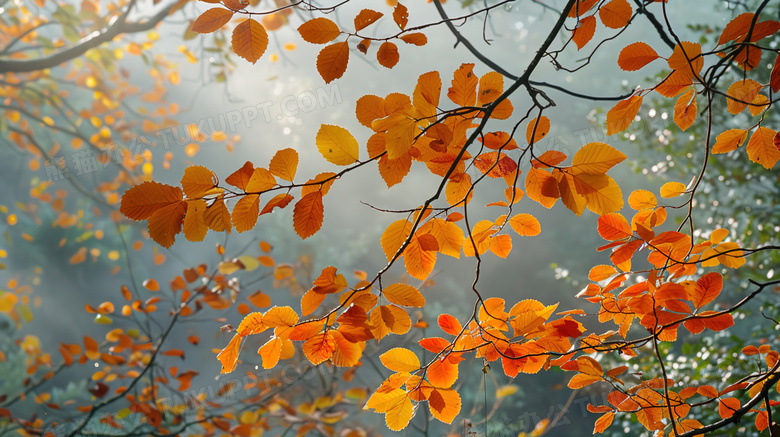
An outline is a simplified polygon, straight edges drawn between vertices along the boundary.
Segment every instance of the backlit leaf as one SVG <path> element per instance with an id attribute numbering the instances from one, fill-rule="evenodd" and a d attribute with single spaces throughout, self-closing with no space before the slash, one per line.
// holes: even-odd
<path id="1" fill-rule="evenodd" d="M 362 9 L 354 19 L 355 30 L 359 31 L 374 23 L 384 15 L 379 12 L 369 9 Z"/>
<path id="2" fill-rule="evenodd" d="M 380 359 L 384 366 L 393 371 L 398 372 L 416 372 L 420 367 L 420 362 L 416 355 L 408 349 L 402 348 L 394 348 L 380 355 Z"/>
<path id="3" fill-rule="evenodd" d="M 612 0 L 599 9 L 599 16 L 606 27 L 614 29 L 619 29 L 625 27 L 628 23 L 632 16 L 633 10 L 627 0 Z"/>
<path id="4" fill-rule="evenodd" d="M 618 65 L 625 71 L 635 71 L 640 69 L 654 60 L 660 57 L 649 45 L 643 42 L 636 42 L 625 47 L 621 52 L 618 58 Z"/>
<path id="5" fill-rule="evenodd" d="M 746 149 L 749 159 L 753 162 L 761 164 L 766 170 L 771 170 L 780 159 L 780 149 L 775 142 L 776 131 L 765 127 L 759 127 L 752 134 Z"/>
<path id="6" fill-rule="evenodd" d="M 191 31 L 199 33 L 210 33 L 217 30 L 229 22 L 233 15 L 233 11 L 220 7 L 207 10 L 194 21 L 190 29 Z"/>
<path id="7" fill-rule="evenodd" d="M 572 38 L 579 50 L 581 49 L 591 40 L 595 33 L 596 27 L 596 18 L 593 16 L 588 16 L 581 19 L 578 25 L 574 30 Z"/>
<path id="8" fill-rule="evenodd" d="M 157 210 L 164 207 L 178 202 L 182 200 L 182 192 L 179 188 L 155 182 L 145 182 L 131 188 L 125 192 L 122 198 L 120 210 L 124 215 L 133 220 L 143 220 L 147 219 Z"/>
<path id="9" fill-rule="evenodd" d="M 626 159 L 626 155 L 614 148 L 604 143 L 598 142 L 594 142 L 585 145 L 573 157 L 572 167 L 575 171 L 591 175 L 595 175 L 604 174 L 615 165 Z"/>
<path id="10" fill-rule="evenodd" d="M 298 163 L 298 154 L 294 149 L 288 148 L 277 150 L 269 165 L 270 172 L 275 176 L 288 181 L 292 182 L 297 171 Z"/>
<path id="11" fill-rule="evenodd" d="M 214 187 L 216 184 L 211 171 L 205 167 L 201 166 L 189 166 L 185 171 L 181 181 L 181 184 L 185 194 L 189 198 L 197 198 L 202 196 Z"/>
<path id="12" fill-rule="evenodd" d="M 635 95 L 625 100 L 622 100 L 615 105 L 607 114 L 607 135 L 609 136 L 623 131 L 633 122 L 642 104 L 643 96 Z"/>
<path id="13" fill-rule="evenodd" d="M 348 165 L 358 161 L 359 153 L 359 146 L 357 141 L 348 130 L 338 126 L 330 125 L 321 125 L 316 137 L 316 144 L 318 149 L 325 159 L 334 164 L 339 165 Z"/>
<path id="14" fill-rule="evenodd" d="M 293 220 L 295 231 L 301 238 L 306 239 L 315 233 L 321 228 L 324 217 L 324 209 L 322 201 L 322 191 L 316 191 L 308 194 L 296 203 L 293 214 Z"/>
<path id="15" fill-rule="evenodd" d="M 399 59 L 399 55 L 397 46 L 393 43 L 388 41 L 384 41 L 380 46 L 377 52 L 377 59 L 380 64 L 385 67 L 391 69 L 398 63 Z"/>
<path id="16" fill-rule="evenodd" d="M 232 46 L 236 54 L 254 64 L 265 52 L 268 45 L 268 36 L 266 31 L 262 24 L 251 18 L 249 18 L 237 25 L 232 34 Z"/>
<path id="17" fill-rule="evenodd" d="M 318 17 L 305 22 L 300 26 L 298 27 L 298 31 L 302 38 L 306 41 L 313 44 L 324 44 L 330 42 L 340 35 L 340 30 L 337 24 L 327 18 L 322 17 Z"/>
<path id="18" fill-rule="evenodd" d="M 397 283 L 385 287 L 382 292 L 383 296 L 390 302 L 400 306 L 417 307 L 421 308 L 425 306 L 425 299 L 418 289 L 412 286 L 405 284 Z"/>
<path id="19" fill-rule="evenodd" d="M 660 193 L 661 197 L 666 198 L 671 198 L 679 196 L 686 192 L 686 186 L 679 182 L 666 182 L 661 188 Z"/>
<path id="20" fill-rule="evenodd" d="M 349 50 L 348 43 L 345 41 L 340 43 L 335 43 L 325 47 L 320 52 L 317 57 L 317 69 L 323 79 L 327 84 L 336 79 L 342 77 L 346 70 L 349 58 Z"/>

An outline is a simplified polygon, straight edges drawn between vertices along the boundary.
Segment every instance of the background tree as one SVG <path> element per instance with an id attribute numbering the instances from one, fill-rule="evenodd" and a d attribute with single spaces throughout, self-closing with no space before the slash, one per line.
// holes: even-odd
<path id="1" fill-rule="evenodd" d="M 291 206 L 293 229 L 304 240 L 322 229 L 327 195 L 336 184 L 347 184 L 374 162 L 388 187 L 419 182 L 412 176 L 425 174 L 424 202 L 398 209 L 372 207 L 389 218 L 380 242 L 388 264 L 346 276 L 338 264 L 315 270 L 307 256 L 290 265 L 276 265 L 269 244 L 238 240 L 241 248 L 232 253 L 219 244 L 215 266 L 186 267 L 163 294 L 155 278 L 121 290 L 126 303 L 119 312 L 111 301 L 85 308 L 102 324 L 113 324 L 104 344 L 90 337 L 61 343 L 58 365 L 36 337 L 25 336 L 14 344 L 31 378 L 2 402 L 6 430 L 69 435 L 220 432 L 255 436 L 277 424 L 299 432 L 333 433 L 334 423 L 347 435 L 365 433 L 345 417 L 356 404 L 383 414 L 389 429 L 428 433 L 430 417 L 452 424 L 467 403 L 477 403 L 463 382 L 469 362 L 483 368 L 484 411 L 467 413 L 480 429 L 514 387 L 501 387 L 489 412 L 487 379 L 557 369 L 573 373 L 567 385 L 575 391 L 599 385 L 606 399 L 586 408 L 597 415 L 594 432 L 605 432 L 616 417 L 635 422 L 648 431 L 684 436 L 731 429 L 744 418 L 753 430 L 771 434 L 778 379 L 777 308 L 766 296 L 779 282 L 772 279 L 778 250 L 771 208 L 747 211 L 747 225 L 736 209 L 722 209 L 735 178 L 741 190 L 769 189 L 764 201 L 774 207 L 774 167 L 780 156 L 776 132 L 771 129 L 773 95 L 780 87 L 773 42 L 780 23 L 765 18 L 766 1 L 740 7 L 714 39 L 691 42 L 681 39 L 665 2 L 573 0 L 540 6 L 555 17 L 544 25 L 544 37 L 516 74 L 490 53 L 488 36 L 493 14 L 514 2 L 489 3 L 449 13 L 439 1 L 427 7 L 440 17 L 420 20 L 402 3 L 389 4 L 385 10 L 352 10 L 344 4 L 322 7 L 306 2 L 269 5 L 226 1 L 203 8 L 187 4 L 182 14 L 196 13 L 185 39 L 196 33 L 209 33 L 209 76 L 224 82 L 232 71 L 235 54 L 254 64 L 266 53 L 273 32 L 291 24 L 306 43 L 324 45 L 312 65 L 327 84 L 342 78 L 354 56 L 369 55 L 386 69 L 403 66 L 404 44 L 423 54 L 430 35 L 444 28 L 483 65 L 465 63 L 453 71 L 429 71 L 403 90 L 381 97 L 369 94 L 356 100 L 356 119 L 369 130 L 364 150 L 350 129 L 323 123 L 312 142 L 324 159 L 343 169 L 298 176 L 299 152 L 280 147 L 266 168 L 250 162 L 223 176 L 200 164 L 185 168 L 180 187 L 152 181 L 152 149 L 116 161 L 120 175 L 94 185 L 101 198 L 72 177 L 66 177 L 77 190 L 110 210 L 121 198 L 121 214 L 134 221 L 148 220 L 147 237 L 169 249 L 181 232 L 188 241 L 202 241 L 209 232 L 247 232 L 273 211 Z M 509 302 L 485 287 L 484 272 L 492 254 L 506 259 L 517 242 L 541 234 L 542 225 L 529 208 L 532 202 L 551 209 L 559 200 L 581 220 L 590 221 L 604 241 L 609 264 L 590 265 L 587 286 L 577 295 L 590 303 L 571 309 L 514 295 Z M 239 301 L 241 285 L 266 279 L 301 295 L 299 310 L 279 305 L 254 313 L 247 302 L 236 305 L 243 318 L 216 354 L 226 374 L 255 361 L 266 369 L 282 369 L 280 376 L 261 381 L 251 372 L 209 395 L 183 396 L 196 372 L 169 364 L 189 353 L 166 342 L 184 320 L 212 319 Z M 93 115 L 56 107 L 64 97 L 26 101 L 33 91 L 6 98 L 11 141 L 51 162 L 29 120 L 47 131 L 70 134 L 100 151 L 111 149 L 112 124 L 124 114 L 108 113 L 125 101 L 126 82 L 116 77 L 118 86 L 94 92 Z M 634 182 L 613 177 L 626 156 L 612 139 L 618 134 L 634 141 L 666 103 L 660 103 L 636 121 L 647 95 L 654 92 L 676 102 L 668 114 L 677 126 L 656 134 L 660 143 L 685 145 L 685 155 L 671 154 L 653 173 L 675 166 L 683 175 L 660 188 L 660 198 L 646 188 L 631 191 L 625 217 L 623 188 Z M 598 96 L 561 86 L 557 75 L 540 72 L 548 60 L 559 74 L 578 75 L 601 51 L 618 52 L 617 65 L 624 71 L 669 68 L 626 95 Z M 456 317 L 437 310 L 425 293 L 441 253 L 474 267 L 470 316 Z M 557 130 L 550 118 L 563 101 L 609 101 L 604 132 L 564 153 L 549 143 Z M 118 53 L 88 42 L 143 28 L 181 5 L 165 8 L 150 20 L 128 25 L 132 2 L 95 18 L 96 36 L 52 55 L 59 63 L 75 56 L 114 60 Z M 54 375 L 93 360 L 106 367 L 91 373 L 93 400 L 54 402 L 45 388 Z M 692 343 L 707 333 L 726 332 L 739 340 L 729 347 L 720 339 L 704 348 L 725 358 L 713 364 L 730 372 L 723 380 L 716 371 L 701 371 Z M 14 280 L 0 299 L 14 322 L 30 321 L 29 290 Z M 376 355 L 388 370 L 370 391 L 350 385 L 360 366 Z M 178 81 L 165 59 L 148 57 L 149 40 L 136 49 L 153 67 L 154 80 Z M 317 367 L 322 396 L 293 392 L 294 383 L 306 377 L 307 362 Z M 127 257 L 135 230 L 117 214 L 110 215 Z M 66 423 L 22 408 L 28 392 L 48 410 L 63 411 Z M 99 219 L 60 213 L 58 226 L 91 229 Z M 625 41 L 620 36 L 636 27 L 657 35 L 658 44 Z M 45 76 L 24 80 L 12 75 L 4 91 L 48 83 Z M 65 194 L 46 197 L 44 182 L 32 194 L 60 212 Z M 55 11 L 65 34 L 79 28 L 62 6 Z M 36 18 L 13 32 L 20 42 L 35 37 Z M 96 132 L 92 137 L 72 135 L 87 116 Z M 536 422 L 533 435 L 547 433 L 560 417 Z M 69 259 L 73 264 L 101 254 L 85 247 Z M 272 303 L 260 290 L 247 299 L 261 309 Z M 469 36 L 461 23 L 482 27 L 483 42 Z M 17 66 L 29 61 L 6 61 L 6 72 L 39 72 Z M 719 212 L 705 219 L 698 216 L 698 205 L 713 205 Z M 100 83 L 94 72 L 75 85 L 94 89 Z M 145 100 L 159 103 L 165 90 L 161 82 Z M 408 340 L 393 348 L 380 341 L 393 334 Z M 737 366 L 722 354 L 741 355 L 751 366 Z M 258 342 L 259 362 L 245 349 Z M 211 140 L 225 139 L 225 132 L 211 131 Z M 202 136 L 195 126 L 187 132 L 196 140 Z M 284 380 L 290 367 L 301 377 Z M 71 131 L 60 129 L 59 119 L 71 124 Z M 158 115 L 176 112 L 163 105 Z M 241 385 L 247 396 L 234 396 Z"/>

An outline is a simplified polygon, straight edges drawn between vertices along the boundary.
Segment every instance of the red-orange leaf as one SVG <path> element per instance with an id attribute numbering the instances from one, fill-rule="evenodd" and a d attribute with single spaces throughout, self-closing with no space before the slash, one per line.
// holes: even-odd
<path id="1" fill-rule="evenodd" d="M 462 327 L 458 320 L 455 317 L 448 314 L 441 314 L 438 318 L 438 323 L 441 328 L 445 333 L 456 336 L 460 334 Z"/>
<path id="2" fill-rule="evenodd" d="M 297 233 L 301 238 L 306 239 L 315 233 L 321 228 L 324 217 L 324 209 L 322 201 L 322 191 L 316 191 L 308 194 L 295 204 L 293 216 L 294 227 Z"/>
<path id="3" fill-rule="evenodd" d="M 457 391 L 453 389 L 434 389 L 431 393 L 428 400 L 430 410 L 433 417 L 442 422 L 450 424 L 459 413 L 461 409 L 461 398 Z"/>
<path id="4" fill-rule="evenodd" d="M 595 33 L 597 23 L 595 17 L 591 15 L 580 20 L 579 24 L 574 30 L 572 38 L 579 50 L 581 49 L 591 40 Z"/>
<path id="5" fill-rule="evenodd" d="M 237 26 L 234 30 L 232 36 L 232 47 L 236 54 L 254 64 L 265 52 L 268 45 L 268 36 L 266 31 L 262 24 L 251 18 L 248 18 Z"/>
<path id="6" fill-rule="evenodd" d="M 602 238 L 608 241 L 622 240 L 633 235 L 631 228 L 626 219 L 620 213 L 611 213 L 600 216 L 598 220 L 598 231 Z"/>
<path id="7" fill-rule="evenodd" d="M 655 51 L 654 49 L 644 42 L 636 42 L 625 47 L 621 52 L 618 58 L 618 66 L 625 71 L 635 71 L 640 69 L 654 60 L 660 57 Z"/>
<path id="8" fill-rule="evenodd" d="M 728 398 L 724 398 L 720 399 L 718 407 L 718 413 L 722 419 L 726 419 L 734 415 L 734 414 L 741 406 L 740 402 L 737 398 L 732 397 Z"/>
<path id="9" fill-rule="evenodd" d="M 723 285 L 723 279 L 721 274 L 716 272 L 711 272 L 702 276 L 696 283 L 691 294 L 691 300 L 697 309 L 713 301 L 721 292 Z"/>
<path id="10" fill-rule="evenodd" d="M 303 352 L 312 364 L 317 365 L 331 358 L 336 347 L 335 341 L 332 335 L 328 332 L 324 332 L 316 335 L 308 339 L 303 345 Z"/>
<path id="11" fill-rule="evenodd" d="M 614 29 L 619 29 L 625 27 L 628 23 L 632 16 L 633 11 L 627 0 L 612 0 L 599 9 L 599 16 L 603 24 L 607 27 Z"/>

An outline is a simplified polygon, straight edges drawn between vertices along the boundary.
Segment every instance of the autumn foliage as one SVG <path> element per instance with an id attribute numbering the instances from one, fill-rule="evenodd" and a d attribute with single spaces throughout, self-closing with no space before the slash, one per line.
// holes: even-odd
<path id="1" fill-rule="evenodd" d="M 427 193 L 423 203 L 389 214 L 379 242 L 388 263 L 352 273 L 335 264 L 312 273 L 307 283 L 298 283 L 297 270 L 307 266 L 276 263 L 266 242 L 261 256 L 225 257 L 217 265 L 188 268 L 172 280 L 168 291 L 152 278 L 143 284 L 148 291 L 169 293 L 171 325 L 202 311 L 231 308 L 241 290 L 230 274 L 267 267 L 278 288 L 300 289 L 300 306 L 277 306 L 260 290 L 240 310 L 243 320 L 227 320 L 225 344 L 214 353 L 223 373 L 239 371 L 252 335 L 261 345 L 257 351 L 264 369 L 275 369 L 301 353 L 311 365 L 344 368 L 347 381 L 361 364 L 368 344 L 379 349 L 385 380 L 368 392 L 350 394 L 363 409 L 383 414 L 388 429 L 402 431 L 423 408 L 436 420 L 454 425 L 462 412 L 466 388 L 458 384 L 463 361 L 476 360 L 512 379 L 556 368 L 566 372 L 569 389 L 578 390 L 596 383 L 607 391 L 607 404 L 586 406 L 597 417 L 593 433 L 604 433 L 617 418 L 630 417 L 655 435 L 691 436 L 728 428 L 741 420 L 760 432 L 773 427 L 780 363 L 776 344 L 757 342 L 741 350 L 755 365 L 735 382 L 716 387 L 691 377 L 672 379 L 662 348 L 694 335 L 706 336 L 734 327 L 738 310 L 779 283 L 752 281 L 736 302 L 723 297 L 728 279 L 758 253 L 777 250 L 777 245 L 745 246 L 726 228 L 708 229 L 690 213 L 714 161 L 745 153 L 754 173 L 777 179 L 780 137 L 767 120 L 780 86 L 777 52 L 766 41 L 780 30 L 780 23 L 759 14 L 768 2 L 730 19 L 715 43 L 680 41 L 669 23 L 666 2 L 572 0 L 556 3 L 560 13 L 519 77 L 507 74 L 470 46 L 480 65 L 467 58 L 454 72 L 429 68 L 407 87 L 384 96 L 367 93 L 354 102 L 355 117 L 364 130 L 358 134 L 338 125 L 321 124 L 308 145 L 323 158 L 323 172 L 299 172 L 299 153 L 293 148 L 279 148 L 269 162 L 234 163 L 232 171 L 221 175 L 200 164 L 186 167 L 177 186 L 157 182 L 148 174 L 121 179 L 120 222 L 145 222 L 149 239 L 169 250 L 180 238 L 199 243 L 210 233 L 248 233 L 278 209 L 292 209 L 292 227 L 302 240 L 322 230 L 333 184 L 360 183 L 357 174 L 376 171 L 390 190 L 419 173 L 436 182 L 418 189 Z M 568 154 L 538 146 L 556 127 L 549 117 L 558 102 L 536 81 L 539 64 L 548 58 L 560 69 L 576 72 L 577 68 L 559 63 L 560 52 L 592 53 L 598 50 L 615 50 L 617 72 L 643 71 L 654 78 L 651 86 L 638 87 L 606 104 L 606 135 L 627 132 L 651 97 L 671 100 L 672 120 L 681 132 L 702 123 L 707 136 L 697 139 L 704 163 L 690 172 L 691 182 L 669 181 L 658 190 L 624 190 L 612 170 L 628 159 L 614 140 L 590 141 Z M 342 78 L 352 57 L 363 56 L 389 70 L 405 63 L 403 44 L 425 56 L 428 28 L 458 21 L 445 15 L 442 22 L 423 22 L 400 2 L 388 2 L 335 21 L 332 8 L 277 1 L 273 11 L 243 1 L 202 4 L 188 31 L 200 34 L 229 34 L 231 51 L 252 64 L 262 61 L 277 28 L 291 24 L 305 43 L 321 46 L 315 60 L 305 60 L 326 84 Z M 608 254 L 609 263 L 592 265 L 580 294 L 581 308 L 564 309 L 554 302 L 493 297 L 478 284 L 483 263 L 498 261 L 550 229 L 530 212 L 529 204 L 570 210 L 576 220 L 588 220 L 604 243 L 592 250 Z M 31 367 L 72 367 L 95 359 L 114 367 L 129 366 L 119 387 L 102 374 L 92 392 L 97 401 L 123 398 L 152 425 L 165 415 L 152 401 L 152 388 L 136 396 L 132 390 L 158 355 L 185 358 L 181 349 L 160 349 L 171 328 L 156 339 L 113 330 L 102 343 L 86 335 L 81 342 L 62 343 L 55 358 L 40 352 Z M 445 313 L 420 318 L 432 299 L 423 288 L 443 255 L 475 269 L 469 318 L 458 318 Z M 218 417 L 201 414 L 204 434 L 260 435 L 267 419 L 240 415 Z M 124 287 L 122 308 L 111 301 L 85 308 L 91 314 L 129 317 L 157 311 L 161 298 L 143 299 Z M 660 44 L 621 40 L 623 30 L 635 26 L 661 34 Z M 312 414 L 301 422 L 299 436 L 316 427 L 335 434 L 332 420 Z M 195 371 L 168 370 L 181 391 L 188 389 Z M 644 357 L 654 363 L 654 372 L 636 376 L 628 366 Z M 713 123 L 714 110 L 738 116 L 733 127 Z M 16 295 L 0 295 L 0 309 L 14 315 Z M 388 335 L 409 338 L 418 331 L 425 334 L 396 347 L 386 347 Z M 20 426 L 30 436 L 42 425 L 31 421 Z M 700 420 L 702 411 L 717 411 L 718 419 L 708 422 Z M 487 4 L 472 15 L 489 15 L 498 4 Z M 296 409 L 275 397 L 275 408 Z M 551 431 L 543 423 L 534 436 Z M 10 409 L 1 408 L 0 416 L 11 417 Z M 757 73 L 770 70 L 768 82 Z M 671 217 L 682 210 L 681 222 Z"/>

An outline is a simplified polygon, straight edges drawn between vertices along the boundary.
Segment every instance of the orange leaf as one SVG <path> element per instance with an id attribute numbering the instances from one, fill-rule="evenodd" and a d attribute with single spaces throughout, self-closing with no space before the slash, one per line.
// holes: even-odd
<path id="1" fill-rule="evenodd" d="M 276 196 L 269 201 L 263 209 L 259 215 L 267 214 L 272 212 L 274 208 L 283 208 L 287 206 L 294 198 L 293 196 L 287 193 L 283 193 Z"/>
<path id="2" fill-rule="evenodd" d="M 683 41 L 675 46 L 673 53 L 668 60 L 668 64 L 670 68 L 683 76 L 687 78 L 692 78 L 699 74 L 703 66 L 703 59 L 700 44 L 686 41 Z"/>
<path id="3" fill-rule="evenodd" d="M 729 113 L 736 115 L 743 111 L 756 97 L 762 88 L 762 85 L 751 79 L 746 79 L 735 82 L 728 88 L 727 95 L 727 109 Z"/>
<path id="4" fill-rule="evenodd" d="M 657 205 L 657 199 L 653 193 L 649 191 L 640 189 L 632 192 L 628 199 L 629 205 L 632 209 L 638 211 L 655 208 Z"/>
<path id="5" fill-rule="evenodd" d="M 208 227 L 204 221 L 204 213 L 207 208 L 207 204 L 205 200 L 201 199 L 189 200 L 183 223 L 183 228 L 186 239 L 193 242 L 202 241 L 205 237 L 208 231 Z"/>
<path id="6" fill-rule="evenodd" d="M 268 45 L 268 36 L 266 31 L 262 24 L 251 18 L 249 18 L 237 25 L 232 34 L 232 47 L 236 54 L 254 64 L 262 55 L 265 52 Z"/>
<path id="7" fill-rule="evenodd" d="M 322 201 L 322 195 L 321 191 L 317 191 L 308 194 L 296 203 L 293 214 L 294 227 L 297 233 L 301 238 L 306 239 L 315 233 L 321 228 L 324 217 L 324 209 Z"/>
<path id="8" fill-rule="evenodd" d="M 302 348 L 306 356 L 312 364 L 317 365 L 331 358 L 336 347 L 335 341 L 332 335 L 328 332 L 323 332 L 312 337 L 305 341 Z"/>
<path id="9" fill-rule="evenodd" d="M 207 208 L 204 214 L 204 221 L 208 227 L 216 232 L 221 232 L 226 230 L 229 234 L 232 228 L 231 216 L 224 203 L 222 195 Z"/>
<path id="10" fill-rule="evenodd" d="M 472 72 L 474 64 L 463 64 L 455 71 L 451 86 L 448 90 L 448 98 L 454 103 L 461 106 L 473 106 L 477 100 L 476 89 L 478 83 L 478 79 Z"/>
<path id="11" fill-rule="evenodd" d="M 356 115 L 359 122 L 365 126 L 370 128 L 374 120 L 383 118 L 387 115 L 384 108 L 384 99 L 374 95 L 366 95 L 357 100 L 356 106 Z"/>
<path id="12" fill-rule="evenodd" d="M 343 76 L 346 70 L 349 58 L 349 50 L 348 43 L 346 42 L 335 43 L 325 47 L 320 52 L 317 57 L 317 69 L 323 79 L 328 83 Z"/>
<path id="13" fill-rule="evenodd" d="M 644 42 L 636 42 L 625 47 L 621 52 L 618 58 L 618 64 L 621 69 L 625 71 L 635 71 L 640 69 L 654 60 L 660 57 L 655 51 L 654 49 Z"/>
<path id="14" fill-rule="evenodd" d="M 300 26 L 298 27 L 298 31 L 303 39 L 308 42 L 314 44 L 324 44 L 333 40 L 339 36 L 341 32 L 337 24 L 329 19 L 322 17 L 318 17 L 305 22 Z"/>
<path id="15" fill-rule="evenodd" d="M 411 169 L 412 159 L 411 154 L 407 153 L 395 159 L 390 159 L 388 155 L 385 155 L 380 158 L 378 162 L 378 166 L 380 174 L 389 188 L 401 182 Z M 380 135 L 380 133 L 374 135 Z"/>
<path id="16" fill-rule="evenodd" d="M 723 398 L 719 400 L 718 411 L 719 414 L 722 419 L 726 419 L 732 416 L 739 409 L 741 405 L 740 401 L 737 398 L 732 397 L 728 398 Z"/>
<path id="17" fill-rule="evenodd" d="M 257 221 L 259 213 L 259 194 L 249 194 L 239 199 L 234 208 L 232 214 L 232 222 L 234 226 L 239 233 L 252 229 L 255 225 Z"/>
<path id="18" fill-rule="evenodd" d="M 528 144 L 538 143 L 542 139 L 549 133 L 550 127 L 550 123 L 549 119 L 545 116 L 541 116 L 530 121 L 527 127 L 526 137 Z"/>
<path id="19" fill-rule="evenodd" d="M 399 59 L 399 55 L 397 46 L 393 43 L 388 41 L 384 41 L 380 46 L 377 53 L 377 59 L 380 64 L 386 68 L 391 69 L 398 63 Z"/>
<path id="20" fill-rule="evenodd" d="M 372 24 L 385 14 L 369 9 L 362 9 L 354 19 L 355 29 L 357 32 Z"/>
<path id="21" fill-rule="evenodd" d="M 148 220 L 148 231 L 153 240 L 162 246 L 168 248 L 175 242 L 175 235 L 181 232 L 182 223 L 187 209 L 188 202 L 184 201 L 180 201 L 156 210 Z"/>
<path id="22" fill-rule="evenodd" d="M 614 29 L 619 29 L 625 27 L 628 23 L 632 16 L 633 11 L 627 0 L 612 0 L 599 9 L 599 16 L 606 27 Z"/>
<path id="23" fill-rule="evenodd" d="M 390 302 L 401 306 L 416 307 L 421 308 L 425 306 L 425 299 L 418 289 L 412 286 L 405 284 L 397 283 L 385 287 L 382 292 L 383 296 Z"/>
<path id="24" fill-rule="evenodd" d="M 462 327 L 458 320 L 455 317 L 448 314 L 441 314 L 438 318 L 438 323 L 441 328 L 445 333 L 456 336 L 460 334 Z"/>
<path id="25" fill-rule="evenodd" d="M 216 356 L 222 365 L 221 373 L 230 373 L 235 369 L 238 358 L 242 338 L 239 334 L 235 334 L 228 345 Z"/>
<path id="26" fill-rule="evenodd" d="M 568 15 L 569 18 L 581 17 L 587 13 L 599 0 L 577 0 L 569 12 Z"/>
<path id="27" fill-rule="evenodd" d="M 488 72 L 479 79 L 479 86 L 477 102 L 477 106 L 484 106 L 491 103 L 497 99 L 503 92 L 504 85 L 503 80 L 503 75 L 496 72 Z"/>
<path id="28" fill-rule="evenodd" d="M 95 340 L 88 336 L 84 336 L 83 339 L 85 347 L 84 352 L 88 359 L 93 360 L 98 359 L 100 355 L 98 343 Z"/>
<path id="29" fill-rule="evenodd" d="M 213 174 L 210 170 L 202 166 L 189 166 L 185 171 L 181 180 L 181 184 L 185 194 L 189 198 L 197 198 L 202 196 L 214 187 L 216 186 Z"/>
<path id="30" fill-rule="evenodd" d="M 598 231 L 601 237 L 608 241 L 621 240 L 632 236 L 633 232 L 626 219 L 620 213 L 611 213 L 600 216 L 598 220 Z"/>
<path id="31" fill-rule="evenodd" d="M 387 260 L 390 261 L 399 249 L 403 243 L 408 238 L 413 224 L 407 220 L 399 220 L 392 223 L 383 233 L 381 240 L 381 245 L 385 253 Z"/>
<path id="32" fill-rule="evenodd" d="M 692 125 L 696 118 L 697 114 L 697 107 L 696 96 L 694 88 L 691 89 L 679 97 L 675 105 L 673 119 L 676 125 L 683 131 L 687 130 Z"/>
<path id="33" fill-rule="evenodd" d="M 532 168 L 528 170 L 525 183 L 526 192 L 530 198 L 548 209 L 552 207 L 560 196 L 557 180 L 548 172 L 541 169 Z"/>
<path id="34" fill-rule="evenodd" d="M 253 164 L 248 161 L 241 168 L 233 173 L 225 179 L 225 183 L 226 182 L 239 188 L 245 190 L 246 186 L 253 174 L 254 170 Z"/>
<path id="35" fill-rule="evenodd" d="M 715 272 L 710 272 L 698 279 L 691 295 L 691 300 L 697 309 L 713 301 L 721 292 L 723 285 L 722 274 Z"/>
<path id="36" fill-rule="evenodd" d="M 275 176 L 288 181 L 292 182 L 297 171 L 298 163 L 298 154 L 294 149 L 286 148 L 277 151 L 270 162 L 269 167 L 270 172 Z"/>
<path id="37" fill-rule="evenodd" d="M 458 380 L 458 365 L 453 363 L 446 357 L 442 357 L 437 359 L 429 365 L 426 375 L 431 385 L 437 388 L 449 388 Z"/>
<path id="38" fill-rule="evenodd" d="M 393 18 L 394 20 L 401 30 L 404 30 L 408 22 L 408 14 L 409 16 L 408 10 L 405 6 L 398 2 L 395 6 L 393 13 Z"/>
<path id="39" fill-rule="evenodd" d="M 752 134 L 746 149 L 749 159 L 753 162 L 758 163 L 768 170 L 771 170 L 780 159 L 780 149 L 775 142 L 776 133 L 774 130 L 764 127 L 759 127 Z"/>
<path id="40" fill-rule="evenodd" d="M 459 413 L 461 409 L 461 398 L 457 391 L 453 389 L 434 389 L 429 396 L 428 401 L 430 411 L 433 417 L 442 422 L 450 424 Z"/>
<path id="41" fill-rule="evenodd" d="M 246 192 L 260 193 L 271 189 L 276 186 L 276 180 L 271 172 L 267 169 L 258 167 L 259 168 L 254 168 L 253 172 L 245 187 Z"/>
<path id="42" fill-rule="evenodd" d="M 199 33 L 210 33 L 216 31 L 229 22 L 233 15 L 233 11 L 222 8 L 213 8 L 206 11 L 197 18 L 193 23 L 190 29 L 191 31 Z"/>
<path id="43" fill-rule="evenodd" d="M 591 40 L 595 33 L 596 27 L 596 20 L 594 16 L 589 16 L 581 19 L 576 28 L 574 29 L 572 39 L 580 50 Z"/>
<path id="44" fill-rule="evenodd" d="M 180 188 L 154 182 L 145 182 L 131 188 L 125 192 L 122 198 L 120 210 L 124 215 L 133 220 L 144 220 L 149 218 L 155 211 L 166 206 L 180 202 L 182 199 L 182 192 Z"/>
<path id="45" fill-rule="evenodd" d="M 610 110 L 607 115 L 608 136 L 621 132 L 627 128 L 634 120 L 642 104 L 643 96 L 635 95 L 625 100 L 622 100 L 611 109 Z"/>
<path id="46" fill-rule="evenodd" d="M 512 248 L 512 243 L 511 236 L 505 234 L 496 236 L 490 238 L 490 243 L 489 250 L 496 255 L 502 258 L 507 258 Z"/>
<path id="47" fill-rule="evenodd" d="M 615 414 L 614 412 L 607 412 L 597 419 L 595 424 L 593 434 L 602 433 L 612 424 Z"/>
<path id="48" fill-rule="evenodd" d="M 400 39 L 404 41 L 405 43 L 414 45 L 419 46 L 424 46 L 427 42 L 427 37 L 425 34 L 417 32 L 419 33 L 411 33 L 400 36 Z"/>

